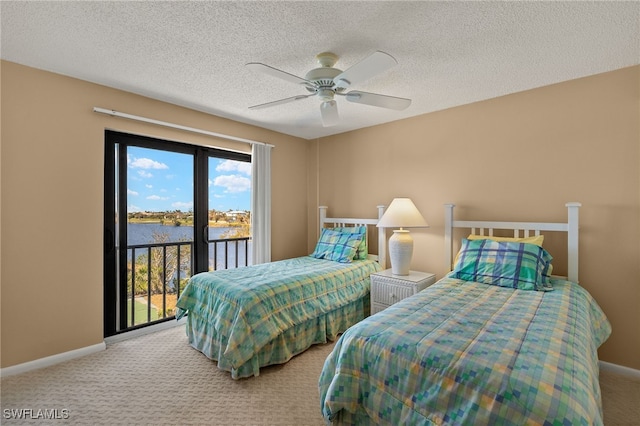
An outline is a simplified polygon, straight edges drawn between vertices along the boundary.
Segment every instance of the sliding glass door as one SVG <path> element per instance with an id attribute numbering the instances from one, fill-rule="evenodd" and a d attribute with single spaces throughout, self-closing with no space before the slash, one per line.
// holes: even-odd
<path id="1" fill-rule="evenodd" d="M 174 318 L 177 298 L 192 274 L 212 269 L 211 256 L 217 256 L 217 243 L 212 247 L 216 254 L 211 254 L 210 219 L 227 221 L 229 215 L 216 214 L 217 210 L 211 206 L 210 187 L 212 183 L 211 166 L 225 161 L 237 168 L 250 163 L 250 155 L 108 131 L 105 136 L 105 210 L 104 287 L 104 337 Z M 238 210 L 237 216 L 248 216 L 251 212 Z"/>

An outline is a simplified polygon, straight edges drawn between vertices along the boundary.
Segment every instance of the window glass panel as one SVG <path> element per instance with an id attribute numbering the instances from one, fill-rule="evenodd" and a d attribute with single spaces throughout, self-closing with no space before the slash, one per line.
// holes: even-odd
<path id="1" fill-rule="evenodd" d="M 209 157 L 209 189 L 208 193 L 209 239 L 209 270 L 225 269 L 234 267 L 250 265 L 251 261 L 250 235 L 251 172 L 251 163 L 229 159 Z"/>
<path id="2" fill-rule="evenodd" d="M 192 270 L 192 246 L 194 238 L 193 192 L 193 155 L 132 146 L 127 147 L 127 214 L 128 278 L 127 287 L 128 327 L 138 325 L 175 315 L 175 306 L 180 289 L 184 288 Z"/>

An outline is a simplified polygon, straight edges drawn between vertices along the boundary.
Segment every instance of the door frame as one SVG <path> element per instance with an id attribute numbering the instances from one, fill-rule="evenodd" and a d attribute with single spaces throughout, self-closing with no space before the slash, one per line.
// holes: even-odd
<path id="1" fill-rule="evenodd" d="M 194 192 L 193 197 L 194 230 L 193 235 L 193 273 L 208 271 L 208 179 L 209 157 L 247 162 L 252 162 L 250 154 L 132 134 L 111 130 L 105 130 L 104 187 L 104 212 L 103 281 L 103 324 L 104 338 L 161 322 L 173 319 L 169 317 L 143 324 L 128 327 L 127 296 L 127 250 L 118 250 L 127 240 L 127 146 L 133 146 L 193 155 Z"/>

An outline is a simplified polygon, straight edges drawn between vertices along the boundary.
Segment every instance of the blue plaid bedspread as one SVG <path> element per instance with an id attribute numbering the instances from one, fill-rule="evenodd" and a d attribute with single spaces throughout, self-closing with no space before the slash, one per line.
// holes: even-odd
<path id="1" fill-rule="evenodd" d="M 305 321 L 333 311 L 367 295 L 370 290 L 369 274 L 381 270 L 380 264 L 372 260 L 360 260 L 349 263 L 342 263 L 307 256 L 240 268 L 195 274 L 190 280 L 177 301 L 177 319 L 181 318 L 189 311 L 209 325 L 216 335 L 207 336 L 224 354 L 225 362 L 237 369 L 255 355 L 263 347 L 284 331 Z"/>
<path id="2" fill-rule="evenodd" d="M 353 326 L 343 334 L 325 363 L 319 382 L 322 415 L 329 424 L 435 425 L 602 425 L 601 395 L 598 380 L 597 348 L 610 336 L 611 327 L 603 312 L 587 291 L 575 283 L 559 280 L 552 280 L 554 290 L 549 292 L 515 290 L 446 277 L 434 285 Z"/>

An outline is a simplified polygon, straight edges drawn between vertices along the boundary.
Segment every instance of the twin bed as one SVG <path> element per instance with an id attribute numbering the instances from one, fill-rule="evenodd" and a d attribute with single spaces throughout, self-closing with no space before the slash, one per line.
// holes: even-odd
<path id="1" fill-rule="evenodd" d="M 216 361 L 218 368 L 230 372 L 234 379 L 259 375 L 260 368 L 268 365 L 285 363 L 295 355 L 315 344 L 334 340 L 349 327 L 370 315 L 370 273 L 384 269 L 385 249 L 384 231 L 377 237 L 378 255 L 369 253 L 369 236 L 383 213 L 383 206 L 378 206 L 378 219 L 327 217 L 327 206 L 320 208 L 320 238 L 312 255 L 247 267 L 196 274 L 190 280 L 177 301 L 177 319 L 188 313 L 186 327 L 189 343 L 209 358 Z"/>
<path id="2" fill-rule="evenodd" d="M 452 272 L 430 287 L 353 326 L 342 335 L 326 361 L 319 380 L 322 414 L 328 424 L 445 425 L 603 425 L 596 349 L 609 336 L 611 329 L 606 317 L 588 292 L 578 285 L 578 203 L 568 203 L 568 223 L 530 223 L 453 221 L 453 205 L 446 205 L 445 241 L 448 265 L 452 266 Z M 568 232 L 568 279 L 551 276 L 549 254 L 541 247 L 542 231 Z M 489 234 L 465 237 L 453 264 L 453 228 L 471 228 L 471 235 Z M 494 229 L 513 229 L 515 237 L 499 238 L 492 234 Z"/>
<path id="3" fill-rule="evenodd" d="M 190 344 L 237 378 L 258 375 L 262 366 L 285 362 L 313 344 L 339 338 L 318 379 L 322 414 L 327 424 L 397 424 L 454 425 L 480 424 L 603 425 L 596 350 L 612 332 L 608 320 L 590 294 L 578 285 L 578 203 L 569 203 L 567 223 L 461 221 L 453 219 L 453 205 L 445 205 L 445 260 L 453 271 L 429 288 L 369 317 L 369 273 L 385 269 L 385 232 L 378 232 L 378 258 L 369 254 L 366 227 L 374 227 L 378 220 L 326 218 L 326 208 L 320 208 L 320 239 L 312 256 L 230 270 L 194 275 L 178 301 L 178 317 L 188 312 L 187 331 Z M 567 279 L 552 275 L 552 258 L 542 246 L 545 232 L 567 232 Z M 514 234 L 509 238 L 495 236 L 493 231 L 507 229 Z M 360 241 L 349 235 L 359 233 L 365 237 Z M 459 228 L 470 229 L 461 239 Z"/>

